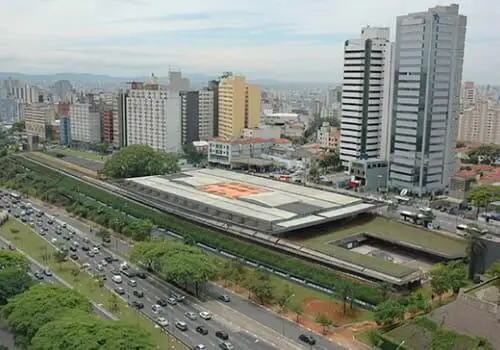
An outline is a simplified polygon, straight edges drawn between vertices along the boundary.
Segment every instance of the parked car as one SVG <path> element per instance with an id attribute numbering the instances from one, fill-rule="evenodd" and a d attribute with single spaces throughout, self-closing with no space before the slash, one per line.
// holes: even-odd
<path id="1" fill-rule="evenodd" d="M 229 337 L 228 333 L 227 333 L 223 331 L 216 331 L 216 334 L 215 332 L 216 337 L 221 339 L 224 340 L 228 340 L 229 338 Z"/>
<path id="2" fill-rule="evenodd" d="M 305 334 L 301 334 L 298 339 L 305 343 L 312 346 L 316 344 L 316 341 L 314 337 L 310 335 Z"/>

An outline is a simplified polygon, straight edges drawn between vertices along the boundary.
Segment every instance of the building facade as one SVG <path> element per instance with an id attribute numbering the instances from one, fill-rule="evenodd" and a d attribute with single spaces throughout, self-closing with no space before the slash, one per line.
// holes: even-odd
<path id="1" fill-rule="evenodd" d="M 46 126 L 53 124 L 56 117 L 56 110 L 55 106 L 43 103 L 33 103 L 25 106 L 24 112 L 25 114 L 25 124 L 26 132 L 28 136 L 37 136 L 40 141 L 46 140 Z"/>
<path id="2" fill-rule="evenodd" d="M 138 144 L 149 145 L 155 150 L 169 152 L 180 152 L 182 148 L 181 102 L 179 91 L 175 90 L 161 88 L 158 84 L 152 84 L 134 83 L 126 96 L 126 125 L 126 145 Z"/>
<path id="3" fill-rule="evenodd" d="M 13 99 L 9 98 L 0 98 L 0 122 L 10 124 L 16 122 L 20 120 L 20 111 L 19 102 Z"/>
<path id="4" fill-rule="evenodd" d="M 110 144 L 114 144 L 114 135 L 115 135 L 114 131 L 113 114 L 113 110 L 110 108 L 106 108 L 105 106 L 103 113 L 103 119 L 102 123 L 103 129 L 103 142 Z"/>
<path id="5" fill-rule="evenodd" d="M 70 119 L 71 141 L 76 142 L 90 144 L 94 144 L 102 142 L 101 135 L 101 121 L 99 107 L 93 104 L 87 103 L 79 103 L 70 105 Z"/>
<path id="6" fill-rule="evenodd" d="M 72 142 L 71 133 L 71 119 L 68 117 L 64 117 L 60 119 L 59 130 L 59 136 L 60 144 L 66 146 L 71 146 Z"/>
<path id="7" fill-rule="evenodd" d="M 479 99 L 469 106 L 465 106 L 459 118 L 458 133 L 458 140 L 465 142 L 479 143 L 483 144 L 488 143 L 500 144 L 500 102 L 487 99 Z"/>
<path id="8" fill-rule="evenodd" d="M 182 144 L 192 143 L 193 141 L 206 140 L 213 138 L 214 122 L 214 92 L 205 88 L 204 90 L 181 92 L 181 104 L 182 126 Z"/>
<path id="9" fill-rule="evenodd" d="M 465 106 L 471 105 L 475 103 L 476 95 L 476 91 L 474 83 L 475 82 L 469 81 L 465 82 L 464 82 L 462 90 L 462 104 Z"/>
<path id="10" fill-rule="evenodd" d="M 260 88 L 258 85 L 248 84 L 244 76 L 228 76 L 220 81 L 219 85 L 218 94 L 219 119 L 218 124 L 219 128 L 218 135 L 227 139 L 232 139 L 241 137 L 245 128 L 253 128 L 258 127 L 260 120 Z"/>
<path id="11" fill-rule="evenodd" d="M 319 129 L 317 133 L 317 139 L 321 147 L 327 149 L 334 150 L 338 150 L 340 146 L 340 132 L 337 128 L 332 126 L 326 121 Z"/>
<path id="12" fill-rule="evenodd" d="M 450 179 L 456 171 L 455 155 L 463 62 L 466 25 L 467 18 L 459 13 L 459 6 L 454 4 L 449 6 L 437 6 L 426 11 L 397 17 L 397 25 L 395 59 L 395 77 L 391 151 L 392 155 L 389 180 L 392 187 L 405 188 L 418 195 L 443 191 L 449 184 Z"/>
<path id="13" fill-rule="evenodd" d="M 344 68 L 342 94 L 340 157 L 344 166 L 348 168 L 350 162 L 357 159 L 374 159 L 381 158 L 381 148 L 386 149 L 387 147 L 380 144 L 388 138 L 382 135 L 382 129 L 383 119 L 389 119 L 389 110 L 384 108 L 384 92 L 390 91 L 392 87 L 392 81 L 390 77 L 392 57 L 392 45 L 389 39 L 389 28 L 363 27 L 361 33 L 361 39 L 346 40 L 344 47 Z"/>

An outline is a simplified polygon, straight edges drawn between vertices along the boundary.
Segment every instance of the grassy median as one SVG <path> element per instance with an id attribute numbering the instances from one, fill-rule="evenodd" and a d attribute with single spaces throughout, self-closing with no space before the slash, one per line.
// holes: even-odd
<path id="1" fill-rule="evenodd" d="M 77 265 L 72 261 L 68 261 L 61 263 L 56 262 L 52 257 L 56 249 L 44 239 L 39 236 L 28 226 L 14 219 L 10 219 L 0 229 L 0 235 L 11 242 L 14 245 L 39 262 L 48 266 L 54 273 L 73 286 L 77 291 L 99 304 L 117 316 L 120 320 L 134 325 L 151 333 L 153 338 L 159 349 L 173 349 L 177 350 L 186 349 L 184 345 L 171 338 L 154 326 L 152 322 L 131 308 L 128 304 L 105 287 L 100 287 L 98 281 L 96 281 L 87 273 L 78 269 L 79 265 Z"/>

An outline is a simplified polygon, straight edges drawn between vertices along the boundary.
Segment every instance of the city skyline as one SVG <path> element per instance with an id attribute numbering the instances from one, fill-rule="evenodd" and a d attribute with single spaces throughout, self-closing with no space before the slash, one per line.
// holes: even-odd
<path id="1" fill-rule="evenodd" d="M 31 74 L 65 72 L 107 74 L 114 76 L 133 76 L 152 71 L 165 76 L 169 68 L 212 75 L 229 70 L 247 75 L 251 79 L 267 78 L 288 81 L 318 81 L 335 83 L 341 81 L 344 41 L 359 36 L 360 28 L 367 25 L 389 27 L 394 40 L 396 16 L 424 10 L 435 5 L 450 5 L 450 1 L 403 2 L 393 0 L 365 3 L 338 3 L 322 0 L 257 1 L 242 3 L 217 0 L 208 3 L 197 0 L 190 0 L 174 5 L 152 0 L 107 1 L 114 11 L 102 11 L 102 2 L 92 1 L 71 3 L 58 0 L 26 0 L 10 5 L 0 13 L 0 21 L 3 27 L 3 36 L 0 40 L 0 65 L 3 71 L 16 71 Z M 480 3 L 465 0 L 456 2 L 461 6 L 460 12 L 469 17 L 463 78 L 481 83 L 500 84 L 500 72 L 496 68 L 495 61 L 500 53 L 500 27 L 494 15 L 500 11 L 500 4 L 489 0 Z"/>

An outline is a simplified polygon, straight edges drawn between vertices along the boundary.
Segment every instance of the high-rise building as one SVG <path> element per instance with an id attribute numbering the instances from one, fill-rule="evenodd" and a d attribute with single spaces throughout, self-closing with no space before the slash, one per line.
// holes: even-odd
<path id="1" fill-rule="evenodd" d="M 477 99 L 473 105 L 465 107 L 459 118 L 458 135 L 457 139 L 461 141 L 467 142 L 488 144 L 492 143 L 496 144 L 500 144 L 500 102 L 486 99 Z"/>
<path id="2" fill-rule="evenodd" d="M 115 142 L 114 145 L 117 149 L 125 146 L 128 144 L 127 139 L 127 103 L 128 91 L 120 90 L 116 99 L 116 112 L 113 116 L 114 120 L 114 124 L 118 126 L 114 128 L 115 135 L 114 138 Z"/>
<path id="3" fill-rule="evenodd" d="M 208 86 L 207 89 L 213 92 L 213 136 L 216 137 L 218 136 L 219 122 L 219 107 L 218 94 L 219 80 L 212 80 L 208 82 Z"/>
<path id="4" fill-rule="evenodd" d="M 69 117 L 62 117 L 60 120 L 59 128 L 59 132 L 60 144 L 65 146 L 69 146 L 72 144 L 71 133 L 71 121 Z"/>
<path id="5" fill-rule="evenodd" d="M 43 103 L 33 103 L 25 106 L 25 126 L 27 135 L 32 136 L 36 136 L 42 141 L 46 139 L 46 126 L 51 124 L 55 121 L 56 117 L 56 110 L 55 106 Z"/>
<path id="6" fill-rule="evenodd" d="M 19 111 L 20 103 L 14 99 L 8 98 L 0 98 L 0 122 L 5 123 L 13 123 L 20 120 L 20 115 Z"/>
<path id="7" fill-rule="evenodd" d="M 383 129 L 390 117 L 389 109 L 384 103 L 384 94 L 389 96 L 392 89 L 391 69 L 392 57 L 392 44 L 389 40 L 389 29 L 377 27 L 363 27 L 360 39 L 346 40 L 344 47 L 344 70 L 342 92 L 341 125 L 340 157 L 344 166 L 349 168 L 349 163 L 356 159 L 370 159 L 385 158 L 386 146 L 382 144 L 387 138 Z"/>
<path id="8" fill-rule="evenodd" d="M 464 82 L 462 90 L 462 102 L 465 107 L 474 103 L 476 98 L 476 90 L 474 84 L 474 82 L 468 81 Z"/>
<path id="9" fill-rule="evenodd" d="M 260 88 L 258 85 L 248 84 L 244 76 L 236 75 L 229 75 L 220 81 L 219 86 L 218 93 L 219 121 L 218 136 L 229 139 L 238 138 L 242 136 L 245 128 L 253 128 L 258 127 L 260 120 Z"/>
<path id="10" fill-rule="evenodd" d="M 182 148 L 181 100 L 178 90 L 166 89 L 157 84 L 132 83 L 131 89 L 126 97 L 126 145 L 139 144 L 148 145 L 156 150 L 170 152 L 180 152 Z"/>
<path id="11" fill-rule="evenodd" d="M 102 141 L 101 134 L 102 136 L 101 125 L 101 119 L 99 107 L 93 103 L 79 103 L 71 105 L 69 114 L 71 119 L 70 123 L 71 139 L 72 141 L 86 144 L 92 144 L 99 143 Z"/>
<path id="12" fill-rule="evenodd" d="M 190 82 L 188 78 L 186 78 L 182 77 L 182 73 L 179 71 L 169 71 L 169 83 L 168 88 L 172 90 L 183 91 L 188 91 L 190 88 Z"/>
<path id="13" fill-rule="evenodd" d="M 395 77 L 392 131 L 392 155 L 389 180 L 392 187 L 405 188 L 414 193 L 420 195 L 427 193 L 439 192 L 448 186 L 450 178 L 456 171 L 456 144 L 466 28 L 466 16 L 459 15 L 459 5 L 453 4 L 449 6 L 437 6 L 425 12 L 414 13 L 398 17 L 397 22 L 395 57 Z"/>
<path id="14" fill-rule="evenodd" d="M 71 101 L 71 95 L 73 91 L 73 87 L 69 80 L 59 80 L 54 83 L 53 91 L 60 100 L 67 101 Z"/>
<path id="15" fill-rule="evenodd" d="M 213 116 L 214 92 L 207 89 L 181 92 L 182 137 L 182 143 L 185 144 L 192 143 L 193 141 L 206 140 L 213 138 Z"/>

